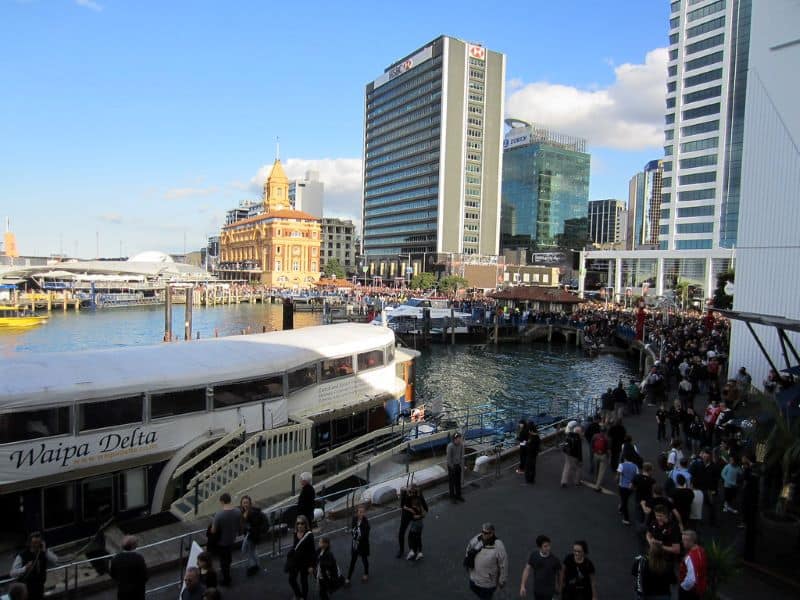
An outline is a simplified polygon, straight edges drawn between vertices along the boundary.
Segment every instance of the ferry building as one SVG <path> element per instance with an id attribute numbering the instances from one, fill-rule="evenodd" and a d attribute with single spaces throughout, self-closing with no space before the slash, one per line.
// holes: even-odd
<path id="1" fill-rule="evenodd" d="M 223 227 L 220 239 L 220 262 L 218 274 L 223 280 L 243 279 L 262 283 L 268 287 L 295 289 L 312 287 L 320 278 L 320 222 L 315 216 L 291 208 L 289 196 L 289 181 L 280 162 L 277 158 L 264 185 L 262 213 L 228 223 Z"/>

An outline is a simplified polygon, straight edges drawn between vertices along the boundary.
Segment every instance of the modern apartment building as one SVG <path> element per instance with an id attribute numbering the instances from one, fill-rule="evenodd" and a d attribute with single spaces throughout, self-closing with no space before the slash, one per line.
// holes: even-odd
<path id="1" fill-rule="evenodd" d="M 350 220 L 345 220 L 337 218 L 322 218 L 320 262 L 320 268 L 324 270 L 325 262 L 335 258 L 344 268 L 346 272 L 351 273 L 356 271 L 357 237 L 354 223 Z"/>
<path id="2" fill-rule="evenodd" d="M 619 244 L 624 239 L 623 220 L 623 215 L 625 211 L 625 202 L 615 199 L 590 200 L 588 206 L 589 238 L 594 244 L 603 245 Z"/>
<path id="3" fill-rule="evenodd" d="M 697 249 L 728 248 L 736 246 L 741 184 L 741 168 L 752 0 L 675 0 L 671 5 L 665 132 L 663 189 L 659 239 L 660 249 Z"/>
<path id="4" fill-rule="evenodd" d="M 295 210 L 301 211 L 312 215 L 320 219 L 323 217 L 324 195 L 324 183 L 319 180 L 319 171 L 308 170 L 303 179 L 291 181 L 289 185 L 289 199 L 292 206 Z"/>
<path id="5" fill-rule="evenodd" d="M 447 36 L 441 36 L 389 65 L 384 73 L 365 86 L 364 154 L 362 214 L 363 220 L 363 248 L 371 274 L 388 278 L 427 268 L 431 257 L 438 254 L 493 255 L 498 254 L 505 67 L 505 55 L 475 44 Z"/>
<path id="6" fill-rule="evenodd" d="M 661 215 L 668 215 L 669 209 L 662 213 L 663 189 L 663 160 L 653 160 L 646 164 L 643 171 L 631 178 L 629 185 L 628 212 L 627 225 L 628 229 L 627 242 L 627 249 L 658 249 L 661 231 L 665 227 L 660 225 Z"/>
<path id="7" fill-rule="evenodd" d="M 588 241 L 588 200 L 590 165 L 590 155 L 585 152 L 586 141 L 581 138 L 560 134 L 544 128 L 514 119 L 507 119 L 510 129 L 505 135 L 504 146 L 502 193 L 501 249 L 528 249 L 531 253 L 559 249 L 582 249 Z"/>

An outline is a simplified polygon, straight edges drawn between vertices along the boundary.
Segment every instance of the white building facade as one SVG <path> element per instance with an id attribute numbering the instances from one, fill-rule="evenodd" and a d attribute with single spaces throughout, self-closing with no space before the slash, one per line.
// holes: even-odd
<path id="1" fill-rule="evenodd" d="M 797 207 L 800 187 L 800 111 L 798 105 L 800 86 L 797 70 L 800 65 L 800 4 L 795 0 L 771 0 L 753 4 L 742 170 L 742 197 L 738 236 L 734 301 L 734 310 L 800 319 L 800 212 Z M 760 387 L 769 367 L 745 324 L 733 321 L 730 366 L 731 371 L 745 365 L 752 374 L 753 383 Z M 779 369 L 786 367 L 776 330 L 753 324 L 756 332 Z M 797 349 L 800 336 L 786 332 Z"/>
<path id="2" fill-rule="evenodd" d="M 288 193 L 290 203 L 295 210 L 301 211 L 312 215 L 319 219 L 323 218 L 324 196 L 324 183 L 320 181 L 318 171 L 308 170 L 303 179 L 295 180 L 290 182 Z"/>
<path id="3" fill-rule="evenodd" d="M 336 258 L 348 274 L 356 271 L 356 264 L 355 259 L 357 251 L 357 239 L 355 226 L 352 221 L 336 218 L 322 218 L 321 230 L 320 267 L 324 268 L 326 262 Z"/>

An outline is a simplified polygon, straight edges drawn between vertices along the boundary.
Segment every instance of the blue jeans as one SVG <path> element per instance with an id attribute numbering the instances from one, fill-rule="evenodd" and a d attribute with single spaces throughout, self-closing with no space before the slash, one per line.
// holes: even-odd
<path id="1" fill-rule="evenodd" d="M 242 542 L 242 553 L 246 556 L 248 568 L 254 567 L 258 567 L 259 563 L 257 555 L 257 545 L 250 541 L 250 537 L 248 533 L 244 538 Z"/>
<path id="2" fill-rule="evenodd" d="M 470 588 L 477 597 L 483 600 L 491 600 L 496 590 L 496 587 L 486 588 L 477 586 L 471 579 L 470 581 Z"/>

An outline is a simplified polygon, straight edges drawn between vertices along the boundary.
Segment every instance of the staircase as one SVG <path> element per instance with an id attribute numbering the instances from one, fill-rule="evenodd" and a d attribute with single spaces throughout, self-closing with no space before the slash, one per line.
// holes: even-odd
<path id="1" fill-rule="evenodd" d="M 181 520 L 189 520 L 212 513 L 218 508 L 219 497 L 224 491 L 234 496 L 241 490 L 256 481 L 262 480 L 281 472 L 293 464 L 302 462 L 311 457 L 311 437 L 312 421 L 303 419 L 286 426 L 259 432 L 252 435 L 221 458 L 193 477 L 188 484 L 186 493 L 171 504 L 170 512 Z"/>

